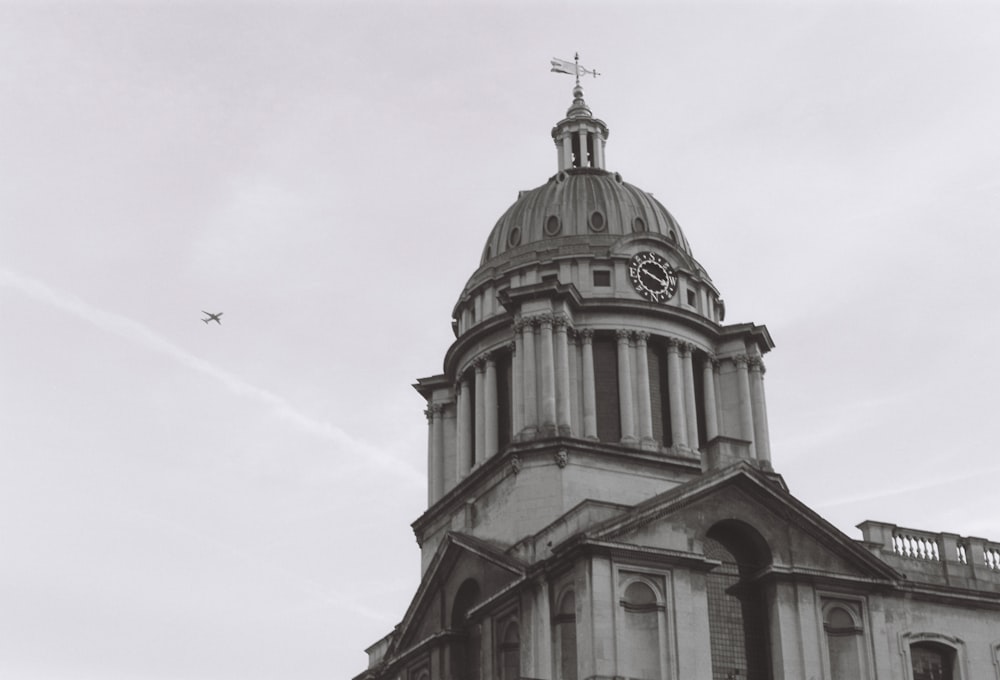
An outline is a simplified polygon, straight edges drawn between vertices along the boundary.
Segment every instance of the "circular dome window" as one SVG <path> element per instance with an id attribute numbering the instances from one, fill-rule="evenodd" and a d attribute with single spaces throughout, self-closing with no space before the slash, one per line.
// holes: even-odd
<path id="1" fill-rule="evenodd" d="M 510 247 L 514 247 L 520 244 L 521 240 L 521 231 L 519 227 L 515 226 L 510 231 L 508 235 L 508 244 Z"/>
<path id="2" fill-rule="evenodd" d="M 602 212 L 598 211 L 591 212 L 589 219 L 589 225 L 592 231 L 599 232 L 605 230 L 606 226 L 605 218 Z"/>
<path id="3" fill-rule="evenodd" d="M 633 221 L 633 232 L 646 232 L 646 225 L 644 219 L 641 217 L 636 217 Z"/>
<path id="4" fill-rule="evenodd" d="M 561 230 L 561 222 L 558 216 L 554 215 L 549 215 L 545 222 L 544 229 L 546 235 L 551 236 L 557 235 Z"/>

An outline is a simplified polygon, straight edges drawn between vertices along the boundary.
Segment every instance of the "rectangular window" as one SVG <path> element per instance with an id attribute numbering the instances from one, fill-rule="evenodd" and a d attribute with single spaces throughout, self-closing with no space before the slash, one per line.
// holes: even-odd
<path id="1" fill-rule="evenodd" d="M 593 285 L 596 287 L 611 287 L 611 272 L 606 270 L 593 270 Z"/>
<path id="2" fill-rule="evenodd" d="M 599 440 L 607 442 L 619 442 L 621 438 L 621 430 L 619 405 L 617 345 L 614 338 L 596 336 L 593 341 L 593 351 L 596 399 L 597 432 Z"/>

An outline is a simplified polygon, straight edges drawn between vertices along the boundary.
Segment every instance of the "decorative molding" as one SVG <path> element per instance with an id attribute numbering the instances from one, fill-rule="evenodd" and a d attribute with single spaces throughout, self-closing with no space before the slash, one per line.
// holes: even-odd
<path id="1" fill-rule="evenodd" d="M 560 469 L 566 467 L 569 461 L 569 455 L 566 449 L 560 449 L 554 453 L 554 458 L 555 462 Z"/>
<path id="2" fill-rule="evenodd" d="M 515 476 L 518 475 L 522 468 L 522 462 L 519 456 L 515 454 L 511 456 L 510 461 L 510 466 L 512 471 Z"/>

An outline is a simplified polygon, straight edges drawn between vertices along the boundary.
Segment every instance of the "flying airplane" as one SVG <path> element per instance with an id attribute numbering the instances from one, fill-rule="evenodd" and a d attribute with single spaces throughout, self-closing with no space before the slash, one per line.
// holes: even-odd
<path id="1" fill-rule="evenodd" d="M 221 322 L 220 318 L 223 314 L 223 312 L 216 313 L 212 313 L 202 310 L 202 313 L 207 315 L 207 318 L 202 319 L 203 322 L 207 324 L 211 321 L 214 321 L 221 326 Z"/>

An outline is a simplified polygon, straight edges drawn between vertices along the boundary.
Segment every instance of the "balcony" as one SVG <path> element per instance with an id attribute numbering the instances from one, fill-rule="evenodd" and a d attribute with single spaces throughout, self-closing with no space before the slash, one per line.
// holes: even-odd
<path id="1" fill-rule="evenodd" d="M 862 532 L 864 545 L 875 555 L 906 576 L 907 580 L 913 582 L 1000 593 L 1000 543 L 977 537 L 964 537 L 951 533 L 937 533 L 899 527 L 892 524 L 866 520 L 857 526 Z"/>

